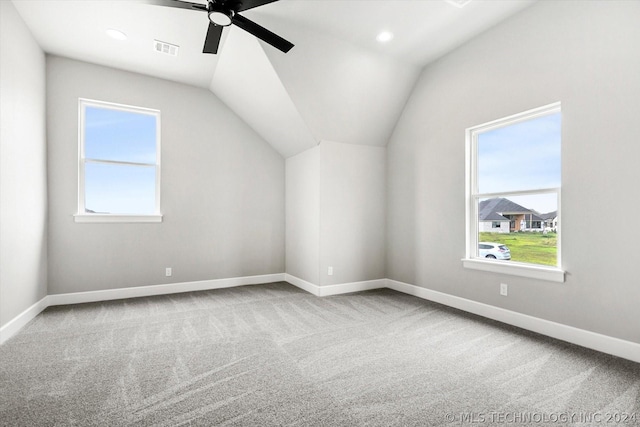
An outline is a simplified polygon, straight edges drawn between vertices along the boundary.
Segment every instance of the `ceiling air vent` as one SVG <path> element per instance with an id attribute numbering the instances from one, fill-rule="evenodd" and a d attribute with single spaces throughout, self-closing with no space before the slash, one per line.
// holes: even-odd
<path id="1" fill-rule="evenodd" d="M 160 53 L 172 56 L 177 56 L 178 52 L 179 46 L 157 40 L 154 40 L 154 50 Z"/>

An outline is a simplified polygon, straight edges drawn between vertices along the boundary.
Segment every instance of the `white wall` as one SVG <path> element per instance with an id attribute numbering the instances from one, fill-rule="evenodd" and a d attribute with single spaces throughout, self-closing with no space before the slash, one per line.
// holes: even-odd
<path id="1" fill-rule="evenodd" d="M 47 277 L 47 195 L 46 172 L 45 95 L 45 57 L 11 2 L 0 0 L 0 217 L 0 327 L 5 324 L 46 295 Z"/>
<path id="2" fill-rule="evenodd" d="M 287 205 L 287 250 L 286 272 L 315 285 L 328 285 L 363 281 L 385 278 L 385 244 L 385 148 L 322 141 L 319 146 L 287 159 L 286 193 Z M 328 275 L 328 266 L 333 267 L 333 275 Z"/>
<path id="3" fill-rule="evenodd" d="M 58 57 L 47 57 L 47 70 L 50 214 L 49 253 L 49 294 L 237 277 L 284 272 L 284 161 L 280 155 L 221 102 L 207 90 Z M 77 210 L 78 97 L 159 109 L 162 115 L 162 204 L 163 222 L 158 224 L 80 224 L 74 222 L 73 215 Z M 173 277 L 164 277 L 165 267 L 173 267 Z"/>
<path id="4" fill-rule="evenodd" d="M 478 225 L 479 225 L 478 231 L 482 232 L 505 233 L 510 233 L 510 225 L 509 221 L 500 221 L 500 228 L 493 228 L 493 221 L 479 221 Z"/>
<path id="5" fill-rule="evenodd" d="M 597 226 L 614 211 L 631 215 L 638 210 L 637 184 L 640 180 L 638 132 L 638 114 L 640 110 L 640 24 L 640 2 L 616 1 L 592 1 L 588 2 L 540 2 L 480 36 L 425 69 L 388 146 L 388 216 L 387 277 L 393 279 L 626 340 L 640 342 L 638 303 L 640 296 L 636 267 L 638 249 L 635 228 Z M 462 269 L 461 260 L 465 252 L 464 157 L 464 130 L 469 127 L 557 101 L 562 101 L 563 124 L 562 139 L 562 259 L 568 276 L 563 284 Z M 499 296 L 499 282 L 510 284 L 508 298 Z M 431 227 L 446 218 L 448 227 Z"/>
<path id="6" fill-rule="evenodd" d="M 320 191 L 320 285 L 327 285 L 370 280 L 385 278 L 385 226 L 386 148 L 365 146 L 322 141 L 320 145 L 321 170 Z M 328 275 L 328 266 L 333 266 L 333 276 Z"/>
<path id="7" fill-rule="evenodd" d="M 319 261 L 320 239 L 319 231 L 320 217 L 320 147 L 314 147 L 299 154 L 286 159 L 286 272 L 315 285 L 319 285 Z"/>

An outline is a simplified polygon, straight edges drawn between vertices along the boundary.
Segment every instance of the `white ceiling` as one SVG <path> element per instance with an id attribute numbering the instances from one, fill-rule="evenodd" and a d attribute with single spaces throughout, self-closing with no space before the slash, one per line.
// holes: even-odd
<path id="1" fill-rule="evenodd" d="M 204 87 L 208 87 L 217 62 L 217 56 L 201 54 L 208 23 L 206 13 L 195 11 L 149 5 L 133 0 L 12 0 L 42 48 L 48 53 L 105 65 Z M 295 23 L 311 32 L 332 36 L 355 45 L 422 66 L 468 40 L 482 31 L 531 4 L 535 0 L 473 0 L 463 8 L 456 7 L 444 0 L 283 0 L 244 12 L 247 17 L 260 23 L 260 16 L 268 16 Z M 181 46 L 178 58 L 162 56 L 152 50 L 154 38 Z M 128 35 L 128 40 L 122 43 L 111 39 L 104 34 L 107 28 L 120 29 Z M 390 42 L 384 45 L 376 41 L 376 34 L 385 29 L 392 31 L 396 37 Z M 278 34 L 278 27 L 270 29 Z M 205 0 L 191 0 L 201 3 Z"/>
<path id="2" fill-rule="evenodd" d="M 52 54 L 181 82 L 202 87 L 208 87 L 217 62 L 217 55 L 203 55 L 201 51 L 208 23 L 207 14 L 186 10 L 153 6 L 132 1 L 86 0 L 15 0 L 14 4 L 39 44 L 45 52 Z M 154 52 L 154 38 L 180 46 L 179 56 L 174 58 Z M 117 41 L 107 36 L 104 31 L 109 28 L 121 30 L 129 37 L 126 41 Z"/>
<path id="3" fill-rule="evenodd" d="M 150 5 L 140 0 L 12 0 L 18 11 L 44 51 L 48 53 L 175 81 L 209 89 L 221 99 L 285 157 L 291 156 L 322 140 L 382 146 L 389 137 L 422 67 L 528 6 L 537 0 L 473 0 L 462 9 L 445 0 L 281 0 L 241 13 L 294 43 L 295 47 L 286 55 L 264 43 L 255 41 L 235 26 L 225 29 L 218 55 L 201 54 L 208 23 L 207 15 L 203 12 Z M 181 46 L 177 57 L 158 54 L 153 48 L 155 39 Z M 126 41 L 112 40 L 104 31 L 109 28 L 121 30 L 129 37 Z M 388 43 L 377 42 L 376 35 L 383 30 L 391 31 L 395 37 Z M 207 0 L 191 0 L 203 4 Z"/>
<path id="4" fill-rule="evenodd" d="M 247 17 L 257 20 L 263 15 L 276 17 L 285 21 L 294 22 L 310 31 L 335 37 L 361 47 L 375 51 L 416 65 L 423 66 L 519 11 L 532 4 L 536 0 L 472 0 L 461 9 L 444 0 L 282 0 L 268 6 L 246 12 Z M 384 44 L 377 41 L 376 37 L 382 30 L 391 31 L 394 35 L 393 41 Z"/>

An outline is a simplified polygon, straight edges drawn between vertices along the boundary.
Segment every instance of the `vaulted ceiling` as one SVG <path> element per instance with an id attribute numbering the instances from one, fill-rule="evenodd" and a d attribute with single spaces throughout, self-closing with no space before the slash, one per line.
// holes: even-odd
<path id="1" fill-rule="evenodd" d="M 530 5 L 535 0 L 473 0 L 463 7 L 457 7 L 458 0 L 283 0 L 246 11 L 243 15 L 294 43 L 296 47 L 284 54 L 234 26 L 225 29 L 217 55 L 201 54 L 208 23 L 207 14 L 196 11 L 148 5 L 144 1 L 82 0 L 12 0 L 44 52 L 157 77 L 210 89 L 282 155 L 288 157 L 312 147 L 323 140 L 384 147 L 389 138 L 422 68 L 492 26 Z M 180 46 L 178 56 L 163 55 L 154 50 L 154 39 Z M 128 36 L 126 41 L 113 40 L 104 33 L 109 28 L 118 29 Z M 376 35 L 384 30 L 394 33 L 393 39 L 385 43 L 377 42 Z"/>

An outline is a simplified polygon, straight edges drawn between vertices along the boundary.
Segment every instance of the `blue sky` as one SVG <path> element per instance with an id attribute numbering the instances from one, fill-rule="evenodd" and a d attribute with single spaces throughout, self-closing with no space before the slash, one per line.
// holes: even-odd
<path id="1" fill-rule="evenodd" d="M 560 187 L 561 183 L 561 114 L 558 112 L 482 133 L 478 137 L 478 181 L 480 193 L 488 193 Z M 557 210 L 556 195 L 530 197 L 520 196 L 517 201 L 511 198 L 514 202 L 543 213 Z"/>
<path id="2" fill-rule="evenodd" d="M 156 117 L 152 115 L 87 106 L 85 110 L 85 158 L 155 164 L 156 160 Z M 128 214 L 152 214 L 155 210 L 155 168 L 121 165 L 103 164 L 87 162 L 85 166 L 85 207 L 96 212 Z"/>

